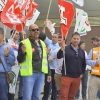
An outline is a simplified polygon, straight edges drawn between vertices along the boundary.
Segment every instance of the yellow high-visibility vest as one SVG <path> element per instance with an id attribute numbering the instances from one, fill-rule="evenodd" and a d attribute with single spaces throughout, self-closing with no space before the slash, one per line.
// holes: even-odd
<path id="1" fill-rule="evenodd" d="M 26 39 L 22 41 L 21 41 L 24 45 L 25 43 L 26 49 L 26 60 L 24 62 L 20 63 L 20 68 L 21 66 L 20 71 L 21 76 L 31 76 L 33 73 L 33 68 L 31 68 L 35 66 L 32 66 L 32 47 L 29 39 L 28 38 Z M 45 43 L 41 40 L 40 40 L 42 47 L 43 52 L 42 61 L 42 65 L 41 72 L 45 73 L 46 75 L 48 72 L 48 67 L 47 54 L 46 47 Z"/>
<path id="2" fill-rule="evenodd" d="M 95 47 L 97 48 L 93 48 L 93 53 L 92 60 L 100 59 L 100 47 Z M 98 65 L 96 65 L 92 67 L 91 74 L 100 76 L 100 64 Z"/>

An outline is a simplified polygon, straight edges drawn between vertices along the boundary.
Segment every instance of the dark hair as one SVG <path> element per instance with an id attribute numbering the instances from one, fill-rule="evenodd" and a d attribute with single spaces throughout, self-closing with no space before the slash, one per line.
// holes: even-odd
<path id="1" fill-rule="evenodd" d="M 83 40 L 81 40 L 79 44 L 79 46 L 84 43 L 86 42 Z"/>
<path id="2" fill-rule="evenodd" d="M 98 37 L 96 36 L 92 38 L 91 39 L 91 40 L 99 42 L 100 41 Z"/>
<path id="3" fill-rule="evenodd" d="M 72 37 L 75 35 L 81 36 L 80 35 L 78 32 L 76 32 L 72 34 Z"/>
<path id="4" fill-rule="evenodd" d="M 60 38 L 61 40 L 62 36 L 60 33 L 58 36 L 58 40 Z M 66 40 L 63 36 L 63 42 L 64 40 L 66 45 L 67 42 L 67 38 Z"/>
<path id="5" fill-rule="evenodd" d="M 58 38 L 62 38 L 62 36 L 60 35 L 58 35 Z"/>
<path id="6" fill-rule="evenodd" d="M 0 33 L 4 34 L 4 29 L 0 27 Z"/>
<path id="7" fill-rule="evenodd" d="M 62 38 L 62 35 L 60 34 L 58 34 L 58 38 Z M 63 39 L 64 40 L 65 40 L 64 36 Z"/>
<path id="8" fill-rule="evenodd" d="M 12 29 L 10 33 L 10 35 L 15 34 L 16 30 Z"/>
<path id="9" fill-rule="evenodd" d="M 40 39 L 43 41 L 46 39 L 46 34 L 44 33 L 40 33 L 39 38 Z"/>

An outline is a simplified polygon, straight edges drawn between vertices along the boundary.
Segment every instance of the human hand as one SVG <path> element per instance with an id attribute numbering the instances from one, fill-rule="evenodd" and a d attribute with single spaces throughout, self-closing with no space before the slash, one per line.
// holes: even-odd
<path id="1" fill-rule="evenodd" d="M 51 82 L 51 78 L 52 80 L 51 76 L 47 76 L 47 82 Z"/>
<path id="2" fill-rule="evenodd" d="M 52 57 L 48 57 L 48 61 L 52 61 L 54 59 Z"/>
<path id="3" fill-rule="evenodd" d="M 64 51 L 65 50 L 65 46 L 66 46 L 64 42 L 61 46 L 61 50 Z"/>
<path id="4" fill-rule="evenodd" d="M 21 47 L 23 53 L 27 52 L 26 51 L 26 47 L 24 43 Z"/>
<path id="5" fill-rule="evenodd" d="M 99 59 L 95 62 L 98 64 L 100 64 L 100 59 Z"/>
<path id="6" fill-rule="evenodd" d="M 7 58 L 9 55 L 9 48 L 7 46 L 4 50 L 4 54 Z"/>

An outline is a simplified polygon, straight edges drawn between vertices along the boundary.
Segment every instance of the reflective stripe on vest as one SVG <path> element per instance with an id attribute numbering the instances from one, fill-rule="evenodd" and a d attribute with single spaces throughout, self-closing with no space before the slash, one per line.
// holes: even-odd
<path id="1" fill-rule="evenodd" d="M 92 60 L 96 60 L 100 59 L 100 47 L 95 47 L 97 48 L 93 48 L 93 53 Z M 100 77 L 100 65 L 95 65 L 97 66 L 93 66 L 91 72 L 91 74 L 95 75 L 99 75 Z"/>
<path id="2" fill-rule="evenodd" d="M 26 60 L 22 63 L 20 63 L 21 69 L 20 70 L 21 76 L 31 76 L 33 74 L 32 61 L 32 47 L 29 39 L 28 38 L 22 41 L 21 42 L 26 45 Z M 48 66 L 47 55 L 46 46 L 44 42 L 40 40 L 42 46 L 43 52 L 43 53 L 42 57 L 43 55 L 42 60 L 42 66 L 41 71 L 46 74 L 48 73 Z"/>

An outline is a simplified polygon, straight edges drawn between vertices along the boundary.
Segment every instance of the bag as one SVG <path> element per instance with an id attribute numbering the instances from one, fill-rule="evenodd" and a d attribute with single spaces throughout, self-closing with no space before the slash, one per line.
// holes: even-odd
<path id="1" fill-rule="evenodd" d="M 14 77 L 13 73 L 11 72 L 6 72 L 6 79 L 8 84 L 13 83 Z"/>
<path id="2" fill-rule="evenodd" d="M 13 82 L 14 76 L 12 72 L 7 72 L 1 59 L 0 57 L 0 62 L 2 65 L 4 69 L 6 77 L 7 83 L 9 84 Z"/>

